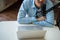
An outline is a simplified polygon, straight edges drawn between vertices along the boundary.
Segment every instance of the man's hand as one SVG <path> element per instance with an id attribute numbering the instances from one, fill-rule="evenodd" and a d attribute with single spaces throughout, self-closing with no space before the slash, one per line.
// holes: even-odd
<path id="1" fill-rule="evenodd" d="M 35 19 L 39 20 L 37 21 L 42 21 L 46 19 L 45 16 L 43 16 Z"/>

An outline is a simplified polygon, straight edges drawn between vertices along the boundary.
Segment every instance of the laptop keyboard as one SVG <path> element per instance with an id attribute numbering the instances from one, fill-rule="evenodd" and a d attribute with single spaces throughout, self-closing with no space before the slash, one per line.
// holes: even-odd
<path id="1" fill-rule="evenodd" d="M 42 30 L 42 27 L 40 26 L 18 26 L 18 30 Z"/>

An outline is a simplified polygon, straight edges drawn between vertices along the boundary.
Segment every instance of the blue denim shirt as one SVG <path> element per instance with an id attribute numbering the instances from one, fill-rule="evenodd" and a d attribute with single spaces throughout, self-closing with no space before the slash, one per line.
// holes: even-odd
<path id="1" fill-rule="evenodd" d="M 27 24 L 31 23 L 36 25 L 45 26 L 49 26 L 49 27 L 54 25 L 51 25 L 53 24 L 54 24 L 54 14 L 53 10 L 49 12 L 46 14 L 46 18 L 45 21 L 41 21 L 37 21 L 37 19 L 35 17 L 37 9 L 35 6 L 34 1 L 35 0 L 24 0 L 20 8 L 18 13 L 17 20 L 19 24 Z M 46 10 L 52 7 L 53 5 L 51 1 L 50 0 L 46 0 Z M 25 16 L 28 15 L 28 17 Z M 48 23 L 49 21 L 50 22 L 50 23 L 49 23 Z M 48 21 L 48 22 L 45 22 L 47 21 Z M 52 24 L 51 23 L 50 25 L 51 22 Z"/>

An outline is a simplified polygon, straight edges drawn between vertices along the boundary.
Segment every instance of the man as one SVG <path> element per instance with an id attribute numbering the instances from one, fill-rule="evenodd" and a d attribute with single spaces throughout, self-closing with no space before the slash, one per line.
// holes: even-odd
<path id="1" fill-rule="evenodd" d="M 46 3 L 46 10 L 52 7 L 53 5 L 51 1 L 49 0 L 24 0 L 19 10 L 17 19 L 18 23 L 23 24 L 30 24 L 31 23 L 36 25 L 45 26 L 50 26 L 48 27 L 54 26 L 51 24 L 54 24 L 54 14 L 53 10 L 46 14 L 46 17 L 42 16 L 38 18 L 35 17 L 36 13 L 37 10 L 40 9 L 42 4 L 45 3 Z M 25 16 L 28 15 L 28 17 Z M 46 22 L 47 21 L 49 22 Z"/>

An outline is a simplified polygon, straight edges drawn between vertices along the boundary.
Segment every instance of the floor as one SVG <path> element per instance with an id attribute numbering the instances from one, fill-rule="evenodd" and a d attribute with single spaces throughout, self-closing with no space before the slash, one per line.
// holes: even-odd
<path id="1" fill-rule="evenodd" d="M 18 12 L 21 2 L 22 1 L 18 2 L 20 1 L 17 2 L 5 10 L 1 12 L 0 13 L 0 21 L 10 21 L 17 20 L 17 16 Z"/>

